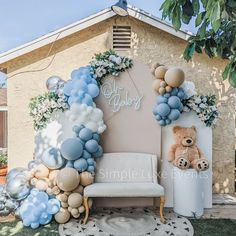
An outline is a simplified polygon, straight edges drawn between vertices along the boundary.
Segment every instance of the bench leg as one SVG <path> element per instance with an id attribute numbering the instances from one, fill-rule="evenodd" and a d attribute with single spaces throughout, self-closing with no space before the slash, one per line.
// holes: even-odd
<path id="1" fill-rule="evenodd" d="M 165 217 L 164 219 L 163 211 L 165 202 L 165 198 L 166 197 L 162 196 L 160 198 L 160 219 L 163 224 L 167 223 L 166 222 Z"/>
<path id="2" fill-rule="evenodd" d="M 83 222 L 83 224 L 86 224 L 88 219 L 89 213 L 89 212 L 88 197 L 84 197 L 84 201 L 85 211 L 85 216 Z"/>

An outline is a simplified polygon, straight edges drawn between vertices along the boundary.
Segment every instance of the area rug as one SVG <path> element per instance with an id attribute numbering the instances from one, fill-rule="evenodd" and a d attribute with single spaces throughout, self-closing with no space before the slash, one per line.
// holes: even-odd
<path id="1" fill-rule="evenodd" d="M 92 213 L 86 225 L 82 225 L 82 220 L 72 220 L 65 224 L 61 224 L 59 227 L 59 234 L 62 236 L 142 236 L 146 235 L 155 236 L 193 236 L 194 232 L 193 228 L 189 220 L 183 217 L 175 215 L 174 213 L 169 212 L 164 215 L 167 220 L 167 224 L 161 224 L 158 213 L 154 213 L 151 209 L 126 208 L 118 209 L 108 209 L 104 208 L 95 211 Z"/>

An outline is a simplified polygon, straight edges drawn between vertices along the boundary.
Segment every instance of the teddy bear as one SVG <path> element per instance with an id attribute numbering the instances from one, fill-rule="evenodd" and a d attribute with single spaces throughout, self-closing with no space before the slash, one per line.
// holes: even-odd
<path id="1" fill-rule="evenodd" d="M 190 127 L 186 128 L 184 127 L 177 126 L 173 127 L 173 132 L 176 143 L 171 146 L 168 157 L 168 161 L 173 163 L 176 166 L 181 169 L 187 169 L 191 167 L 198 171 L 204 171 L 208 169 L 209 167 L 209 163 L 205 158 L 203 154 L 196 144 L 197 135 L 197 131 L 195 126 Z"/>

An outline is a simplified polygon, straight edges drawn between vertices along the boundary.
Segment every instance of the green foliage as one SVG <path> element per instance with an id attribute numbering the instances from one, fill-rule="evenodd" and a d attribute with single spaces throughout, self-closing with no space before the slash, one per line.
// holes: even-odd
<path id="1" fill-rule="evenodd" d="M 8 162 L 7 159 L 7 155 L 5 154 L 0 154 L 0 166 L 6 166 Z"/>
<path id="2" fill-rule="evenodd" d="M 184 52 L 184 57 L 188 62 L 194 56 L 194 52 L 201 53 L 205 52 L 210 58 L 217 57 L 230 60 L 229 64 L 226 67 L 222 75 L 223 79 L 228 79 L 230 83 L 233 87 L 236 87 L 236 0 L 165 0 L 161 7 L 163 20 L 164 19 L 168 18 L 172 23 L 175 29 L 180 30 L 182 23 L 187 24 L 193 19 L 195 21 L 195 25 L 198 29 L 196 35 L 189 37 L 188 44 Z"/>

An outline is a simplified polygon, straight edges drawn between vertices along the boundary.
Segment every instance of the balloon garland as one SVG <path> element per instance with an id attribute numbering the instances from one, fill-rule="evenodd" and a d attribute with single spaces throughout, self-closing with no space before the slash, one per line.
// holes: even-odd
<path id="1" fill-rule="evenodd" d="M 185 74 L 183 70 L 175 67 L 171 68 L 167 68 L 167 67 L 158 63 L 154 63 L 151 67 L 151 71 L 154 77 L 153 85 L 153 89 L 159 94 L 156 99 L 156 103 L 153 109 L 153 114 L 158 122 L 160 126 L 165 126 L 170 124 L 174 121 L 179 119 L 182 112 L 189 112 L 190 110 L 194 110 L 200 119 L 204 122 L 206 126 L 213 127 L 215 126 L 219 113 L 218 112 L 216 104 L 216 97 L 213 95 L 205 96 L 201 95 L 197 95 L 194 83 L 189 81 L 185 81 Z"/>
<path id="2" fill-rule="evenodd" d="M 60 110 L 65 112 L 69 122 L 73 122 L 73 128 L 74 136 L 64 140 L 59 148 L 51 147 L 44 151 L 40 159 L 34 160 L 29 163 L 27 168 L 16 168 L 11 170 L 7 175 L 6 186 L 0 188 L 0 216 L 13 213 L 21 219 L 24 225 L 35 229 L 42 225 L 48 224 L 53 218 L 59 223 L 66 223 L 71 217 L 78 218 L 84 213 L 85 209 L 83 201 L 83 188 L 93 183 L 95 174 L 96 164 L 96 159 L 101 158 L 103 154 L 103 150 L 101 144 L 99 146 L 100 136 L 106 129 L 103 119 L 103 112 L 95 106 L 94 99 L 100 94 L 100 86 L 104 77 L 108 75 L 118 76 L 120 72 L 132 67 L 133 64 L 131 59 L 117 55 L 114 51 L 110 50 L 104 53 L 96 55 L 94 60 L 87 66 L 72 71 L 70 80 L 66 81 L 57 76 L 53 76 L 48 79 L 46 85 L 49 92 L 32 99 L 30 103 L 30 114 L 33 118 L 35 131 L 45 128 L 52 119 L 52 114 Z M 89 203 L 89 207 L 93 206 L 90 198 Z"/>

